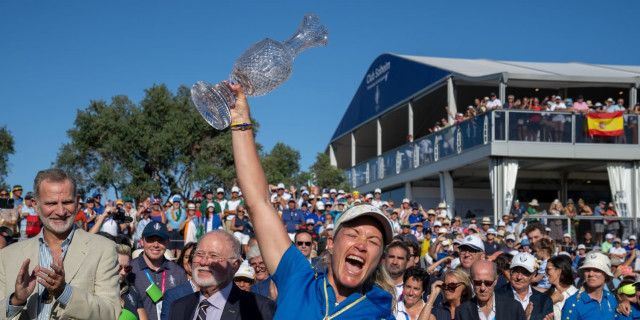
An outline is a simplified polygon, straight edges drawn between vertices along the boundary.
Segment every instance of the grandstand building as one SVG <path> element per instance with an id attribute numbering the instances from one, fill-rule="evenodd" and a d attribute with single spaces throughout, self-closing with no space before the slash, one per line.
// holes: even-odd
<path id="1" fill-rule="evenodd" d="M 536 198 L 546 210 L 555 198 L 564 203 L 582 198 L 592 207 L 602 200 L 614 202 L 619 215 L 626 218 L 625 225 L 637 230 L 637 215 L 640 210 L 640 152 L 637 114 L 624 113 L 624 134 L 614 137 L 595 137 L 588 134 L 586 114 L 581 113 L 501 109 L 479 114 L 473 118 L 456 124 L 445 107 L 453 114 L 462 113 L 478 98 L 482 99 L 492 92 L 504 103 L 508 95 L 543 99 L 555 95 L 575 98 L 580 95 L 593 102 L 624 98 L 626 106 L 635 106 L 640 82 L 640 66 L 599 65 L 580 63 L 557 63 L 494 61 L 485 59 L 458 59 L 382 54 L 372 63 L 333 135 L 326 150 L 333 165 L 344 170 L 352 189 L 365 193 L 381 187 L 384 199 L 392 198 L 397 204 L 405 197 L 415 200 L 427 209 L 444 201 L 454 215 L 464 217 L 492 216 L 494 222 L 508 210 L 516 198 L 525 204 Z M 443 120 L 451 125 L 433 133 L 434 124 Z"/>

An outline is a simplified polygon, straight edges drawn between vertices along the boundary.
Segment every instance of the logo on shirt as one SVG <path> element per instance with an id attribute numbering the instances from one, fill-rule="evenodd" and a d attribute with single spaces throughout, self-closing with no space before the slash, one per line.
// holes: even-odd
<path id="1" fill-rule="evenodd" d="M 171 276 L 170 274 L 169 279 L 170 285 L 174 287 L 176 286 L 175 279 L 172 274 Z"/>

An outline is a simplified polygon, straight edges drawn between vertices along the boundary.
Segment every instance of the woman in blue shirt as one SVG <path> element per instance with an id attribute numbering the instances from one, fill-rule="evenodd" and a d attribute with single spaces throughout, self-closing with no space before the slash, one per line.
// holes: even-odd
<path id="1" fill-rule="evenodd" d="M 261 166 L 255 144 L 251 123 L 250 112 L 242 86 L 238 84 L 231 86 L 224 82 L 236 97 L 235 104 L 231 106 L 232 140 L 236 171 L 251 217 L 264 262 L 278 289 L 278 307 L 274 319 L 298 319 L 302 315 L 310 319 L 393 319 L 392 310 L 395 303 L 394 294 L 395 290 L 381 261 L 385 245 L 391 241 L 393 236 L 390 222 L 384 213 L 379 209 L 370 205 L 355 206 L 342 214 L 335 224 L 334 237 L 327 239 L 327 248 L 331 255 L 331 262 L 325 273 L 315 270 L 292 243 L 270 201 L 265 174 Z"/>

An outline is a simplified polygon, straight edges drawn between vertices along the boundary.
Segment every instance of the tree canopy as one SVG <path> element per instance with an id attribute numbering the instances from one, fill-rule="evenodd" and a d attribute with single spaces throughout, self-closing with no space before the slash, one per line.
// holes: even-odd
<path id="1" fill-rule="evenodd" d="M 155 85 L 145 91 L 145 96 L 139 104 L 132 103 L 126 95 L 114 96 L 109 103 L 105 101 L 91 101 L 86 109 L 78 110 L 73 128 L 67 131 L 71 141 L 61 147 L 56 160 L 56 165 L 72 173 L 78 181 L 80 191 L 100 190 L 104 193 L 111 188 L 115 190 L 116 197 L 130 196 L 140 201 L 150 195 L 165 196 L 177 193 L 189 198 L 193 190 L 200 189 L 222 187 L 228 190 L 234 185 L 236 174 L 232 153 L 231 134 L 229 130 L 218 131 L 206 123 L 191 103 L 190 93 L 187 87 L 181 86 L 174 95 L 165 85 Z M 260 153 L 261 145 L 257 145 L 268 182 L 298 185 L 305 184 L 310 176 L 315 175 L 320 186 L 347 186 L 342 170 L 331 166 L 327 155 L 319 153 L 316 162 L 311 168 L 311 173 L 300 172 L 300 152 L 281 142 L 277 142 L 269 153 Z M 259 126 L 256 121 L 252 120 L 256 133 Z"/>
<path id="2" fill-rule="evenodd" d="M 6 125 L 0 128 L 0 187 L 7 187 L 5 180 L 9 172 L 9 161 L 8 159 L 10 154 L 14 154 L 14 139 L 10 131 L 6 127 Z"/>

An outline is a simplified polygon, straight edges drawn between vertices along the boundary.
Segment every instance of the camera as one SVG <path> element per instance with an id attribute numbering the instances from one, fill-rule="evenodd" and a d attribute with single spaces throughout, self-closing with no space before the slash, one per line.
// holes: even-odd
<path id="1" fill-rule="evenodd" d="M 129 223 L 133 221 L 133 218 L 126 215 L 125 211 L 122 209 L 118 208 L 113 211 L 113 220 L 122 223 Z"/>
<path id="2" fill-rule="evenodd" d="M 14 207 L 14 199 L 12 198 L 0 198 L 0 209 L 13 209 Z"/>

